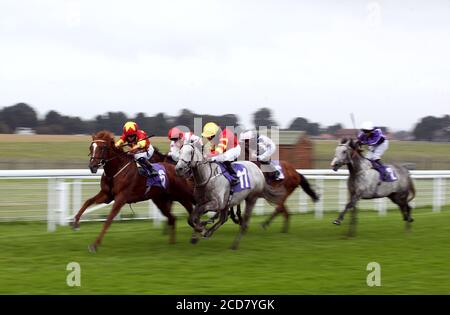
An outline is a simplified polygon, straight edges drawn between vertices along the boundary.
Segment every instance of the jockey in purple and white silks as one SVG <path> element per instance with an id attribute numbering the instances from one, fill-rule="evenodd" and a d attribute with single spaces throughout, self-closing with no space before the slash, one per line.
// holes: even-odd
<path id="1" fill-rule="evenodd" d="M 383 180 L 387 179 L 390 174 L 390 167 L 388 170 L 381 162 L 381 158 L 384 153 L 389 147 L 389 141 L 383 133 L 381 129 L 374 126 L 372 122 L 368 121 L 361 125 L 361 130 L 357 138 L 358 144 L 366 145 L 368 146 L 368 150 L 365 157 L 371 161 L 373 168 L 380 172 Z"/>
<path id="2" fill-rule="evenodd" d="M 282 179 L 280 171 L 273 166 L 271 162 L 271 157 L 276 151 L 276 146 L 274 142 L 268 137 L 264 135 L 259 134 L 253 130 L 248 130 L 241 133 L 239 139 L 240 143 L 241 142 L 249 141 L 250 160 L 256 160 L 260 162 L 263 167 L 261 167 L 262 171 L 274 174 L 275 179 Z"/>

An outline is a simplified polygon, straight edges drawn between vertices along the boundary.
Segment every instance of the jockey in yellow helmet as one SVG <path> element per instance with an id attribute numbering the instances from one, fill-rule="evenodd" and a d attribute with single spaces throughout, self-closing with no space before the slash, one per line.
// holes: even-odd
<path id="1" fill-rule="evenodd" d="M 150 172 L 149 175 L 152 176 L 158 175 L 156 171 L 152 166 L 149 160 L 152 156 L 154 152 L 154 149 L 150 142 L 149 138 L 146 131 L 140 130 L 136 122 L 129 121 L 124 124 L 123 129 L 123 133 L 117 142 L 115 143 L 116 147 L 121 148 L 124 144 L 130 148 L 129 152 L 134 154 L 134 159 L 142 166 L 146 166 Z"/>
<path id="2" fill-rule="evenodd" d="M 228 171 L 234 178 L 232 185 L 236 184 L 239 181 L 236 173 L 231 164 L 231 162 L 236 161 L 239 156 L 240 156 L 241 150 L 237 136 L 230 128 L 226 128 L 222 131 L 220 127 L 216 123 L 212 122 L 208 122 L 203 129 L 202 136 L 206 138 L 211 145 L 209 156 L 209 160 L 212 161 L 223 162 Z"/>

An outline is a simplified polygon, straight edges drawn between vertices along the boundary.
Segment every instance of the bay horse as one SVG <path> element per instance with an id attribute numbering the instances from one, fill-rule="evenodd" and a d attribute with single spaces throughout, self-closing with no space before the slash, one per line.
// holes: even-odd
<path id="1" fill-rule="evenodd" d="M 392 182 L 387 182 L 381 181 L 379 172 L 372 167 L 372 163 L 362 155 L 362 151 L 359 146 L 351 139 L 342 139 L 340 143 L 336 148 L 334 157 L 331 163 L 332 170 L 337 171 L 341 166 L 346 165 L 350 174 L 347 182 L 350 200 L 333 224 L 340 225 L 347 211 L 352 208 L 352 213 L 349 232 L 348 235 L 352 237 L 355 233 L 356 217 L 356 204 L 361 199 L 370 199 L 387 197 L 393 202 L 398 205 L 403 216 L 403 220 L 406 221 L 406 228 L 410 229 L 410 223 L 414 221 L 411 215 L 411 207 L 408 203 L 413 200 L 415 196 L 415 191 L 414 184 L 407 168 L 393 164 L 389 166 L 395 171 L 398 179 Z"/>
<path id="2" fill-rule="evenodd" d="M 318 202 L 320 198 L 316 192 L 312 188 L 306 177 L 298 172 L 291 163 L 280 159 L 280 164 L 285 179 L 278 180 L 274 180 L 264 173 L 267 181 L 271 186 L 276 187 L 281 186 L 285 188 L 285 194 L 277 204 L 275 209 L 268 219 L 264 221 L 261 225 L 265 230 L 279 213 L 284 215 L 284 222 L 282 232 L 288 232 L 289 220 L 289 212 L 287 206 L 285 205 L 286 201 L 296 188 L 300 186 L 305 193 L 309 196 L 313 202 Z M 245 154 L 243 158 L 250 157 L 250 144 L 246 141 L 244 152 Z M 260 168 L 262 164 L 258 161 L 252 161 Z"/>
<path id="3" fill-rule="evenodd" d="M 168 181 L 167 190 L 153 185 L 148 191 L 146 185 L 147 177 L 141 176 L 138 172 L 138 168 L 133 156 L 124 152 L 121 148 L 116 148 L 113 134 L 108 131 L 101 131 L 92 136 L 92 141 L 90 147 L 90 158 L 89 167 L 92 173 L 96 173 L 99 167 L 103 166 L 104 172 L 101 178 L 100 186 L 101 190 L 94 196 L 85 201 L 85 202 L 76 215 L 71 225 L 74 229 L 78 229 L 81 216 L 88 207 L 94 204 L 107 203 L 114 201 L 112 208 L 107 218 L 99 235 L 93 244 L 88 247 L 91 252 L 95 252 L 101 243 L 106 232 L 110 226 L 114 218 L 125 204 L 129 204 L 151 199 L 161 211 L 163 215 L 167 217 L 170 232 L 169 243 L 175 243 L 175 218 L 171 212 L 173 201 L 177 201 L 182 204 L 189 214 L 193 211 L 193 205 L 195 202 L 193 198 L 193 186 L 183 178 L 176 176 L 174 165 L 165 162 L 160 163 L 166 170 Z"/>
<path id="4" fill-rule="evenodd" d="M 157 163 L 164 162 L 176 165 L 176 161 L 175 161 L 168 155 L 163 153 L 156 147 L 154 147 L 154 152 L 150 160 L 151 163 Z"/>
<path id="5" fill-rule="evenodd" d="M 202 233 L 203 237 L 210 237 L 227 220 L 229 213 L 229 208 L 244 201 L 246 205 L 244 216 L 240 225 L 240 230 L 232 245 L 232 249 L 237 249 L 241 239 L 245 233 L 248 227 L 250 216 L 258 198 L 263 197 L 269 202 L 276 203 L 284 196 L 284 192 L 274 188 L 266 183 L 263 173 L 255 164 L 247 161 L 235 162 L 232 164 L 240 164 L 244 167 L 241 179 L 241 186 L 244 182 L 247 188 L 241 191 L 237 191 L 230 195 L 230 183 L 223 174 L 220 167 L 217 163 L 206 160 L 202 153 L 202 148 L 194 144 L 190 143 L 185 145 L 181 148 L 179 161 L 176 166 L 176 175 L 183 176 L 191 171 L 195 182 L 194 193 L 197 204 L 190 217 L 190 223 L 194 228 L 194 232 Z M 200 220 L 201 216 L 209 211 L 219 212 L 219 221 L 207 230 Z M 197 240 L 193 237 L 191 242 L 196 244 Z"/>

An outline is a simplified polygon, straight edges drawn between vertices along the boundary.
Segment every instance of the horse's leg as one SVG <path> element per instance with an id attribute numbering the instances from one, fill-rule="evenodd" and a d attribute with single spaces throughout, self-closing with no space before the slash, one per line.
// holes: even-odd
<path id="1" fill-rule="evenodd" d="M 227 221 L 228 217 L 228 209 L 226 208 L 227 209 L 223 209 L 217 213 L 219 213 L 219 221 L 213 225 L 213 226 L 203 233 L 203 236 L 207 238 L 211 237 L 214 232 Z"/>
<path id="2" fill-rule="evenodd" d="M 191 221 L 194 225 L 194 229 L 198 232 L 203 232 L 204 230 L 204 226 L 200 220 L 201 216 L 205 213 L 209 211 L 217 211 L 218 207 L 218 204 L 216 200 L 211 200 L 199 206 L 196 206 L 193 211 L 191 217 Z"/>
<path id="3" fill-rule="evenodd" d="M 412 223 L 413 221 L 414 223 L 414 218 L 413 220 L 411 213 L 412 208 L 407 201 L 406 205 L 408 218 L 408 222 Z"/>
<path id="4" fill-rule="evenodd" d="M 238 248 L 240 241 L 247 230 L 252 211 L 256 203 L 257 198 L 253 198 L 249 199 L 246 199 L 246 206 L 244 216 L 241 224 L 239 233 L 235 239 L 231 247 L 231 249 L 235 250 Z"/>
<path id="5" fill-rule="evenodd" d="M 351 213 L 351 217 L 349 226 L 348 237 L 354 237 L 356 234 L 357 216 L 357 209 L 355 205 L 352 209 Z"/>
<path id="6" fill-rule="evenodd" d="M 69 224 L 73 227 L 72 228 L 76 230 L 79 229 L 79 221 L 82 215 L 88 207 L 89 207 L 94 204 L 106 203 L 107 202 L 109 198 L 107 194 L 105 192 L 101 191 L 98 193 L 93 197 L 85 201 L 83 205 L 75 216 L 74 221 Z"/>
<path id="7" fill-rule="evenodd" d="M 261 227 L 265 229 L 270 225 L 273 220 L 282 210 L 281 211 L 280 206 L 277 206 L 268 219 L 261 224 Z"/>
<path id="8" fill-rule="evenodd" d="M 176 241 L 175 232 L 175 225 L 176 219 L 171 212 L 172 206 L 172 200 L 170 200 L 162 198 L 154 198 L 153 200 L 154 202 L 161 211 L 163 215 L 167 217 L 168 221 L 167 225 L 169 232 L 169 243 L 173 245 Z"/>
<path id="9" fill-rule="evenodd" d="M 200 237 L 200 233 L 203 233 L 205 229 L 204 225 L 200 220 L 201 216 L 205 213 L 210 210 L 214 210 L 218 208 L 217 203 L 217 201 L 213 200 L 206 203 L 200 205 L 196 205 L 189 218 L 189 223 L 193 228 L 193 233 L 191 239 L 191 243 L 195 245 L 198 241 Z"/>
<path id="10" fill-rule="evenodd" d="M 193 225 L 192 218 L 192 214 L 194 210 L 194 208 L 192 202 L 189 200 L 180 199 L 179 202 L 184 206 L 188 213 L 189 214 L 188 217 L 187 221 L 190 226 L 194 229 L 194 224 Z M 199 238 L 199 234 L 194 230 L 193 231 L 191 238 L 191 242 L 192 244 L 196 244 L 198 242 Z"/>
<path id="11" fill-rule="evenodd" d="M 356 204 L 359 199 L 359 197 L 357 197 L 353 196 L 350 201 L 350 202 L 347 203 L 344 210 L 340 213 L 337 219 L 333 221 L 333 224 L 340 225 L 343 220 L 346 213 L 349 209 L 352 209 L 356 207 Z"/>
<path id="12" fill-rule="evenodd" d="M 400 210 L 404 221 L 408 221 L 409 217 L 408 216 L 408 204 L 407 200 L 408 196 L 397 194 L 399 193 L 394 193 L 388 196 L 390 200 L 398 206 Z"/>
<path id="13" fill-rule="evenodd" d="M 242 222 L 241 210 L 241 206 L 239 203 L 237 206 L 237 210 L 236 214 L 237 214 L 238 223 L 241 224 Z"/>
<path id="14" fill-rule="evenodd" d="M 405 222 L 405 228 L 408 232 L 409 231 L 411 227 L 411 222 L 415 221 L 411 218 L 411 208 L 408 203 L 408 194 L 403 194 L 399 195 L 397 194 L 393 194 L 388 197 L 392 200 L 392 201 L 398 205 L 401 211 L 403 218 Z"/>
<path id="15" fill-rule="evenodd" d="M 116 197 L 115 200 L 114 204 L 105 222 L 104 222 L 102 230 L 96 240 L 93 244 L 89 245 L 89 251 L 92 252 L 96 252 L 98 246 L 100 245 L 105 234 L 112 222 L 114 218 L 118 213 L 122 207 L 125 203 L 125 198 L 120 197 Z"/>
<path id="16" fill-rule="evenodd" d="M 284 224 L 282 230 L 283 233 L 287 233 L 289 228 L 289 213 L 287 208 L 283 203 L 281 206 L 281 210 L 284 216 Z"/>
<path id="17" fill-rule="evenodd" d="M 206 225 L 214 223 L 214 222 L 218 217 L 219 219 L 219 212 L 216 211 L 216 212 L 213 217 L 210 218 L 205 221 L 201 221 L 201 223 L 203 226 L 207 226 Z"/>
<path id="18" fill-rule="evenodd" d="M 236 213 L 235 215 L 234 209 L 232 206 L 229 211 L 229 213 L 230 217 L 235 224 L 239 224 L 239 220 L 236 217 Z"/>

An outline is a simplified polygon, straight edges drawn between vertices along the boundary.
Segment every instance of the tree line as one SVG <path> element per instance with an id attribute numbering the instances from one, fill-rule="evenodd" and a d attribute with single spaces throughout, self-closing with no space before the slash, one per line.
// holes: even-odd
<path id="1" fill-rule="evenodd" d="M 201 117 L 203 122 L 213 121 L 222 126 L 239 126 L 238 116 L 234 114 L 219 115 L 219 116 L 195 113 L 187 109 L 182 109 L 178 116 L 169 116 L 164 113 L 159 113 L 154 116 L 149 116 L 141 112 L 129 117 L 125 112 L 108 112 L 97 116 L 92 119 L 85 120 L 79 117 L 65 115 L 53 110 L 46 113 L 43 119 L 39 119 L 36 110 L 26 103 L 19 103 L 14 105 L 5 107 L 0 110 L 0 133 L 14 133 L 18 127 L 32 128 L 37 134 L 91 134 L 103 129 L 109 130 L 117 134 L 121 133 L 124 122 L 130 120 L 136 121 L 141 128 L 157 136 L 165 136 L 171 127 L 180 125 L 187 126 L 190 130 L 194 129 L 194 117 Z M 438 141 L 450 141 L 450 116 L 446 115 L 440 118 L 431 116 L 424 117 L 416 124 L 411 132 L 404 131 L 399 134 L 410 133 L 415 140 Z M 334 134 L 344 127 L 339 123 L 328 126 L 322 126 L 303 117 L 296 117 L 285 130 L 294 130 L 303 131 L 312 136 L 317 136 L 321 134 Z M 267 108 L 262 108 L 253 113 L 253 123 L 255 127 L 262 126 L 270 127 L 279 125 L 273 118 L 271 110 Z"/>

